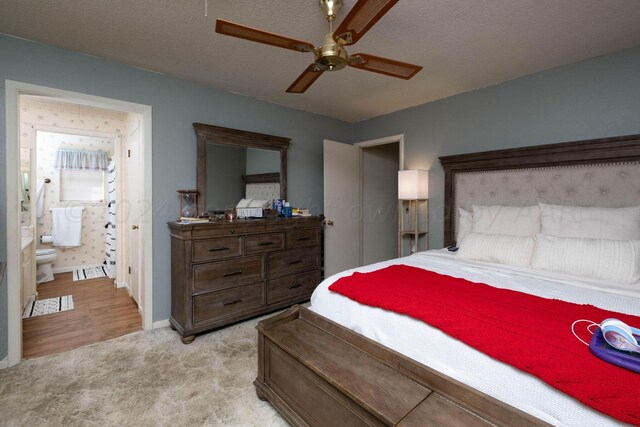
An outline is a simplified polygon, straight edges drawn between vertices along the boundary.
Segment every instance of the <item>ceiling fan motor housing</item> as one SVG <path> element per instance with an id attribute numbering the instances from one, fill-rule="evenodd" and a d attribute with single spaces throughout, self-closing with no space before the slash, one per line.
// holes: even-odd
<path id="1" fill-rule="evenodd" d="M 315 63 L 318 68 L 324 71 L 332 71 L 339 70 L 347 66 L 349 58 L 345 48 L 333 40 L 331 32 L 325 36 L 322 47 L 316 48 L 314 52 L 316 57 Z"/>

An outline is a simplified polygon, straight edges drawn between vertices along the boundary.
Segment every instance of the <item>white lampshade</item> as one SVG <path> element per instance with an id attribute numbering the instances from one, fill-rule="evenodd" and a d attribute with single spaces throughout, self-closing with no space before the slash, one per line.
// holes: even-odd
<path id="1" fill-rule="evenodd" d="M 428 170 L 404 170 L 398 172 L 398 199 L 403 200 L 409 200 L 428 199 Z"/>

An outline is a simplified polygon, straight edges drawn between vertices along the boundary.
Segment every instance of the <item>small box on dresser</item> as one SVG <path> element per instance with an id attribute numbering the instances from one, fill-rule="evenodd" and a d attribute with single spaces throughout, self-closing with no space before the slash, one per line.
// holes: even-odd
<path id="1" fill-rule="evenodd" d="M 292 218 L 273 218 L 197 223 L 168 222 L 171 233 L 171 311 L 170 326 L 180 334 L 183 343 L 191 343 L 196 334 L 308 300 L 321 278 L 321 217 L 296 217 Z"/>

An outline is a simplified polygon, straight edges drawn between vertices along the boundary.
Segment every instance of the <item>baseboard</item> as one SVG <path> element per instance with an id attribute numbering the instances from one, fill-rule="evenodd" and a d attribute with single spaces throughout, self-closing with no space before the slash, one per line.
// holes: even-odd
<path id="1" fill-rule="evenodd" d="M 159 321 L 153 322 L 152 327 L 152 329 L 156 329 L 170 326 L 169 319 L 165 319 Z"/>
<path id="2" fill-rule="evenodd" d="M 126 281 L 117 281 L 116 279 L 116 287 L 119 288 L 127 288 L 128 290 L 128 285 Z"/>
<path id="3" fill-rule="evenodd" d="M 102 264 L 97 263 L 99 264 L 88 264 L 79 266 L 61 267 L 56 268 L 52 268 L 52 272 L 55 274 L 60 273 L 73 272 L 74 270 L 83 268 L 88 267 L 96 267 L 94 266 L 100 267 L 105 266 Z"/>
<path id="4" fill-rule="evenodd" d="M 8 367 L 8 359 L 6 356 L 4 359 L 0 360 L 0 370 L 4 369 Z"/>

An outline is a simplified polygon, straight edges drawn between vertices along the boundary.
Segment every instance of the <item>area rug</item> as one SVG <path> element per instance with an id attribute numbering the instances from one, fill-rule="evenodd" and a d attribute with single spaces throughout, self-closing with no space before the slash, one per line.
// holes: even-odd
<path id="1" fill-rule="evenodd" d="M 257 376 L 257 318 L 209 333 L 200 335 L 189 345 L 182 344 L 179 335 L 167 327 L 153 330 L 138 332 L 55 355 L 29 359 L 15 366 L 0 370 L 0 426 L 182 426 L 287 427 L 287 423 L 269 403 L 258 399 L 252 382 Z"/>
<path id="2" fill-rule="evenodd" d="M 25 308 L 23 312 L 22 318 L 29 318 L 39 316 L 70 310 L 74 308 L 72 295 L 58 297 L 38 300 L 34 301 L 30 300 Z"/>
<path id="3" fill-rule="evenodd" d="M 108 277 L 108 274 L 105 266 L 93 266 L 91 267 L 86 267 L 73 270 L 73 280 L 75 281 L 91 279 L 99 278 Z"/>

